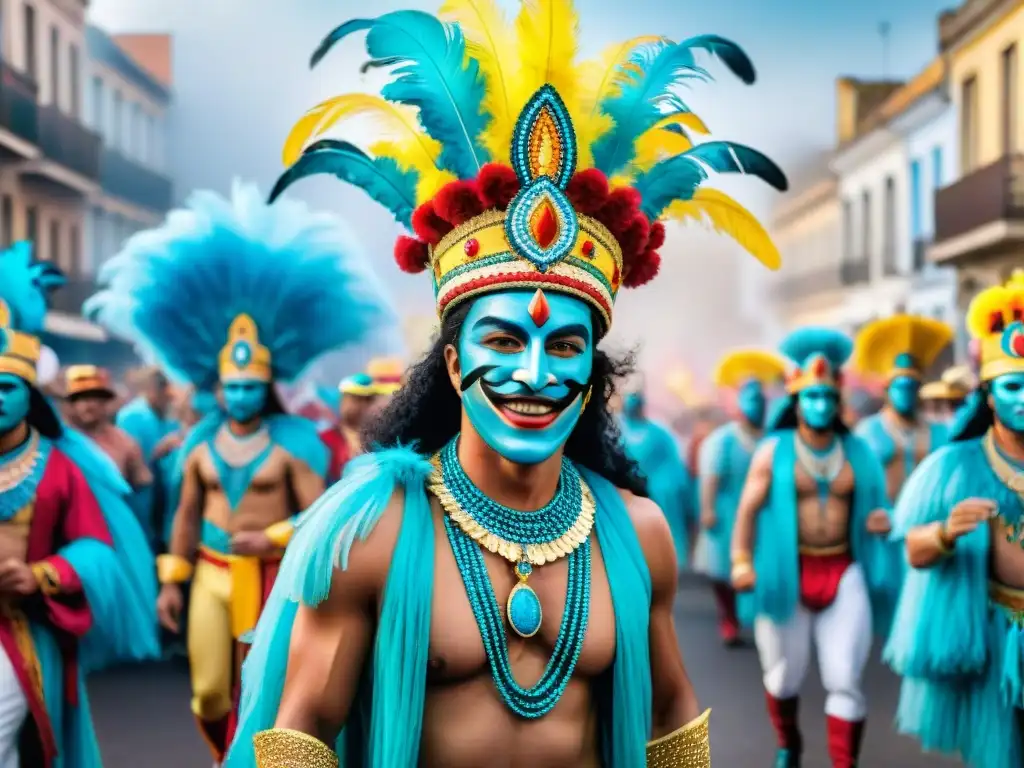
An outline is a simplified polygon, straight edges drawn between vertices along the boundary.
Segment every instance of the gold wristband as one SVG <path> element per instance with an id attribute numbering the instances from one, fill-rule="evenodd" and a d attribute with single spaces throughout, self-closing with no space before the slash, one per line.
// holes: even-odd
<path id="1" fill-rule="evenodd" d="M 56 568 L 49 562 L 39 561 L 29 566 L 42 594 L 46 596 L 53 596 L 59 594 L 61 590 L 60 576 Z"/>
<path id="2" fill-rule="evenodd" d="M 752 557 L 750 551 L 740 550 L 731 552 L 731 564 L 733 567 L 741 565 L 752 565 Z"/>
<path id="3" fill-rule="evenodd" d="M 339 768 L 339 759 L 327 745 L 310 735 L 290 729 L 272 729 L 258 732 L 253 738 L 256 768 Z"/>
<path id="4" fill-rule="evenodd" d="M 710 768 L 711 764 L 709 732 L 709 724 L 710 708 L 697 718 L 672 733 L 649 742 L 646 747 L 646 768 Z"/>
<path id="5" fill-rule="evenodd" d="M 291 539 L 294 532 L 294 525 L 291 520 L 283 520 L 268 527 L 263 531 L 267 537 L 275 546 L 283 549 L 287 546 Z"/>
<path id="6" fill-rule="evenodd" d="M 189 580 L 193 571 L 193 565 L 181 556 L 170 554 L 163 554 L 156 558 L 158 580 L 160 584 L 179 584 Z"/>
<path id="7" fill-rule="evenodd" d="M 949 541 L 948 535 L 946 529 L 945 523 L 938 523 L 935 527 L 935 540 L 941 554 L 947 556 L 953 554 L 953 545 Z"/>

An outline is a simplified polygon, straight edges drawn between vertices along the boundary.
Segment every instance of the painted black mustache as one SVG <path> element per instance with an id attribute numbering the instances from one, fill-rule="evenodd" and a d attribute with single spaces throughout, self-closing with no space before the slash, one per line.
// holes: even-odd
<path id="1" fill-rule="evenodd" d="M 485 375 L 499 367 L 495 365 L 481 365 L 466 374 L 461 380 L 460 391 L 465 392 Z M 586 390 L 588 384 L 571 379 L 567 379 L 561 383 L 569 389 L 568 394 L 559 401 L 567 405 L 578 395 Z M 502 397 L 499 393 L 493 392 L 493 388 L 485 379 L 482 384 L 488 397 Z"/>

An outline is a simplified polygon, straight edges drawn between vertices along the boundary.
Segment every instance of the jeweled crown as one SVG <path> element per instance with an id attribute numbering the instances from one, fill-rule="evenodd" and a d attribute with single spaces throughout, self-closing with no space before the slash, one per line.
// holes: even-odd
<path id="1" fill-rule="evenodd" d="M 1024 270 L 1015 270 L 1009 280 L 1003 285 L 990 287 L 974 297 L 968 309 L 966 323 L 969 334 L 979 342 L 980 367 L 979 376 L 982 381 L 987 381 L 1007 373 L 1024 372 Z"/>
<path id="2" fill-rule="evenodd" d="M 837 388 L 841 385 L 841 372 L 833 366 L 824 354 L 813 354 L 801 365 L 793 369 L 786 378 L 786 386 L 787 392 L 794 394 L 813 386 L 829 386 Z"/>
<path id="3" fill-rule="evenodd" d="M 14 375 L 32 384 L 37 382 L 37 366 L 41 353 L 41 343 L 38 337 L 14 330 L 12 326 L 12 314 L 6 302 L 0 299 L 0 372 Z"/>
<path id="4" fill-rule="evenodd" d="M 244 380 L 268 381 L 272 380 L 271 354 L 268 348 L 260 344 L 258 330 L 252 318 L 246 314 L 239 314 L 232 322 L 229 329 L 227 342 L 219 354 L 219 373 L 221 382 Z"/>

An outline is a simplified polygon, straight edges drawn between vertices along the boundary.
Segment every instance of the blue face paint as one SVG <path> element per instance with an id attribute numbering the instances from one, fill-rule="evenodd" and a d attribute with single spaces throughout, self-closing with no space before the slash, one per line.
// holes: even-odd
<path id="1" fill-rule="evenodd" d="M 27 417 L 30 409 L 31 393 L 29 385 L 22 379 L 12 374 L 4 373 L 0 375 L 0 434 L 6 434 L 23 422 Z"/>
<path id="2" fill-rule="evenodd" d="M 990 382 L 989 388 L 991 405 L 997 419 L 1006 427 L 1015 432 L 1024 432 L 1024 373 L 1009 373 L 997 377 Z"/>
<path id="3" fill-rule="evenodd" d="M 805 425 L 814 430 L 822 431 L 830 429 L 833 425 L 838 411 L 838 393 L 834 387 L 826 385 L 814 385 L 799 391 L 797 405 L 800 417 Z"/>
<path id="4" fill-rule="evenodd" d="M 893 410 L 902 417 L 913 418 L 917 412 L 919 401 L 920 381 L 908 376 L 896 376 L 890 383 L 887 391 L 888 401 Z"/>
<path id="5" fill-rule="evenodd" d="M 257 380 L 239 380 L 228 381 L 222 385 L 222 390 L 224 406 L 228 416 L 233 421 L 239 423 L 247 423 L 258 417 L 264 410 L 268 393 L 268 383 Z"/>
<path id="6" fill-rule="evenodd" d="M 767 403 L 761 382 L 751 380 L 747 382 L 740 388 L 737 398 L 737 406 L 744 419 L 751 425 L 759 429 L 764 425 Z"/>
<path id="7" fill-rule="evenodd" d="M 483 296 L 476 299 L 466 316 L 458 344 L 463 406 L 474 429 L 491 448 L 510 461 L 522 464 L 537 464 L 549 458 L 565 443 L 579 420 L 593 365 L 594 336 L 590 309 L 581 300 L 554 293 L 547 297 L 550 316 L 538 327 L 528 310 L 534 295 L 528 292 L 512 291 Z"/>

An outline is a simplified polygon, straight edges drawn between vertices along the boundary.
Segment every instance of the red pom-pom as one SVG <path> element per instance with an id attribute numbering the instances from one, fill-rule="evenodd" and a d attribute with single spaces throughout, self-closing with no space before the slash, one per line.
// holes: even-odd
<path id="1" fill-rule="evenodd" d="M 489 163 L 481 167 L 477 179 L 477 187 L 479 195 L 486 209 L 505 210 L 520 189 L 520 184 L 514 170 L 509 166 L 496 163 Z"/>
<path id="2" fill-rule="evenodd" d="M 636 214 L 624 229 L 616 234 L 622 252 L 624 264 L 628 265 L 642 257 L 646 251 L 655 249 L 647 249 L 650 229 L 650 223 L 644 214 Z"/>
<path id="3" fill-rule="evenodd" d="M 630 187 L 623 187 L 612 190 L 606 201 L 602 206 L 596 217 L 603 224 L 616 236 L 625 230 L 632 220 L 638 213 L 641 200 L 640 193 Z"/>
<path id="4" fill-rule="evenodd" d="M 650 228 L 646 250 L 655 251 L 659 249 L 664 245 L 666 234 L 664 225 L 661 221 L 656 221 L 650 225 Z"/>
<path id="5" fill-rule="evenodd" d="M 396 262 L 401 270 L 408 273 L 418 273 L 424 271 L 429 263 L 428 245 L 421 240 L 405 236 L 399 236 L 394 247 L 394 254 Z"/>
<path id="6" fill-rule="evenodd" d="M 412 229 L 420 239 L 432 245 L 437 245 L 444 236 L 452 230 L 453 226 L 438 215 L 432 202 L 427 202 L 417 207 L 414 211 L 411 218 Z"/>
<path id="7" fill-rule="evenodd" d="M 484 211 L 484 204 L 480 197 L 476 184 L 470 181 L 458 180 L 445 185 L 435 196 L 433 200 L 434 209 L 440 217 L 456 228 Z"/>
<path id="8" fill-rule="evenodd" d="M 624 276 L 623 285 L 629 288 L 634 288 L 645 284 L 653 279 L 659 271 L 661 260 L 660 255 L 653 250 L 645 253 L 631 264 L 629 269 Z"/>
<path id="9" fill-rule="evenodd" d="M 595 216 L 607 201 L 609 196 L 609 190 L 607 178 L 602 172 L 591 167 L 574 174 L 566 188 L 566 194 L 576 210 L 584 215 Z"/>

